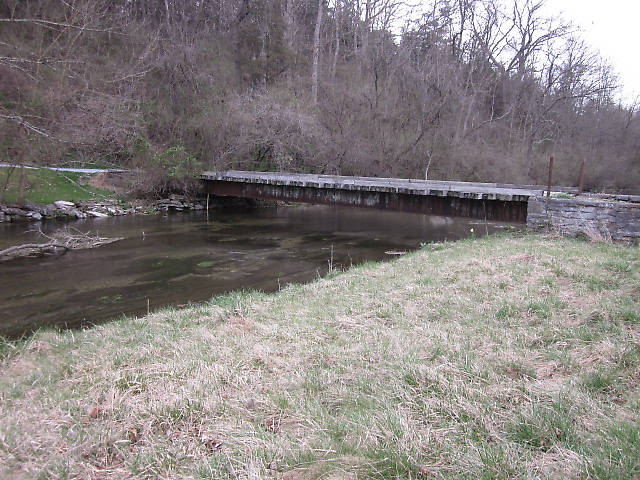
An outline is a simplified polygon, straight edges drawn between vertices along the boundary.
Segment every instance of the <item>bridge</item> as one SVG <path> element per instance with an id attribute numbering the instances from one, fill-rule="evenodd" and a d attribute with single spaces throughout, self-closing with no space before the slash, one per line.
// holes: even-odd
<path id="1" fill-rule="evenodd" d="M 415 179 L 386 178 L 243 171 L 223 171 L 219 172 L 204 172 L 201 178 L 208 193 L 213 195 L 319 204 L 329 204 L 383 209 L 439 215 L 523 223 L 527 221 L 527 206 L 529 198 L 543 195 L 543 186 L 522 186 L 505 184 L 438 181 L 430 181 Z"/>

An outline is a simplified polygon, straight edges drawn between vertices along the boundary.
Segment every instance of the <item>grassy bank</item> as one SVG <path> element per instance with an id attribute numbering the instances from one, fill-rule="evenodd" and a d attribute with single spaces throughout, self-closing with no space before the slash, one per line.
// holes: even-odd
<path id="1" fill-rule="evenodd" d="M 126 319 L 80 332 L 41 332 L 22 344 L 5 344 L 0 371 L 0 478 L 229 478 L 330 479 L 383 478 L 639 478 L 640 467 L 640 248 L 527 235 L 520 237 L 493 237 L 432 246 L 389 263 L 363 265 L 308 285 L 291 286 L 272 296 L 256 293 L 229 295 L 189 310 L 160 312 L 140 319 Z"/>
<path id="2" fill-rule="evenodd" d="M 22 184 L 22 200 L 28 202 L 48 204 L 58 200 L 63 200 L 75 202 L 86 201 L 98 201 L 112 195 L 113 193 L 84 184 L 83 178 L 87 175 L 75 172 L 63 172 L 48 170 L 25 169 Z M 8 204 L 18 203 L 20 197 L 21 173 L 20 169 L 15 169 L 12 174 L 9 168 L 0 167 L 0 202 Z M 6 184 L 8 189 L 3 190 Z M 9 181 L 7 184 L 7 176 L 9 176 Z"/>

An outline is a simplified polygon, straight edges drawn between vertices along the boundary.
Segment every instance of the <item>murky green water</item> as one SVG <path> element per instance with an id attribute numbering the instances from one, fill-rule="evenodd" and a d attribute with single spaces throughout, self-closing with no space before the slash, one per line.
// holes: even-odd
<path id="1" fill-rule="evenodd" d="M 484 224 L 477 221 L 353 208 L 321 206 L 295 206 L 232 212 L 211 212 L 208 221 L 205 212 L 152 216 L 131 216 L 77 221 L 72 224 L 46 223 L 43 228 L 50 230 L 64 225 L 110 237 L 126 237 L 119 242 L 91 250 L 71 251 L 64 255 L 35 259 L 19 259 L 0 263 L 0 333 L 12 336 L 43 326 L 77 326 L 105 321 L 125 314 L 136 315 L 146 313 L 148 300 L 152 310 L 169 305 L 181 305 L 208 299 L 215 295 L 237 289 L 254 289 L 273 291 L 288 283 L 309 281 L 326 273 L 333 251 L 333 267 L 340 268 L 365 261 L 394 258 L 386 252 L 414 250 L 423 242 L 458 239 L 469 235 L 472 228 L 477 236 L 503 228 L 505 224 Z M 0 248 L 32 241 L 38 236 L 26 230 L 34 227 L 27 224 L 0 224 Z"/>

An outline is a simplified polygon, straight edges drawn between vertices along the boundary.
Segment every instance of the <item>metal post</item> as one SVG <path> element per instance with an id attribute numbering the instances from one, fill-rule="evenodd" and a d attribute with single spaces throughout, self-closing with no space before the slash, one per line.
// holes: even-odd
<path id="1" fill-rule="evenodd" d="M 548 184 L 547 197 L 550 197 L 551 192 L 552 180 L 552 174 L 554 162 L 554 158 L 552 155 L 549 160 Z"/>
<path id="2" fill-rule="evenodd" d="M 581 165 L 579 177 L 578 194 L 578 195 L 582 194 L 583 191 L 584 181 L 585 160 L 583 158 Z"/>

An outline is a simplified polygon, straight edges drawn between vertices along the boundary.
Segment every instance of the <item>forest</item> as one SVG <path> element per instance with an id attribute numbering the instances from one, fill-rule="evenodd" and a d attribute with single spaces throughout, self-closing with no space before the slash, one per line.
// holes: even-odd
<path id="1" fill-rule="evenodd" d="M 548 15 L 544 0 L 428 0 L 417 5 L 399 0 L 0 0 L 0 162 L 42 165 L 96 165 L 129 168 L 141 173 L 140 191 L 153 194 L 168 178 L 179 182 L 203 169 L 239 169 L 517 183 L 545 183 L 549 156 L 555 157 L 555 182 L 576 186 L 582 161 L 586 162 L 585 186 L 592 189 L 632 190 L 640 184 L 640 117 L 636 103 L 620 101 L 620 80 L 595 47 L 584 42 L 580 30 L 565 19 Z"/>

